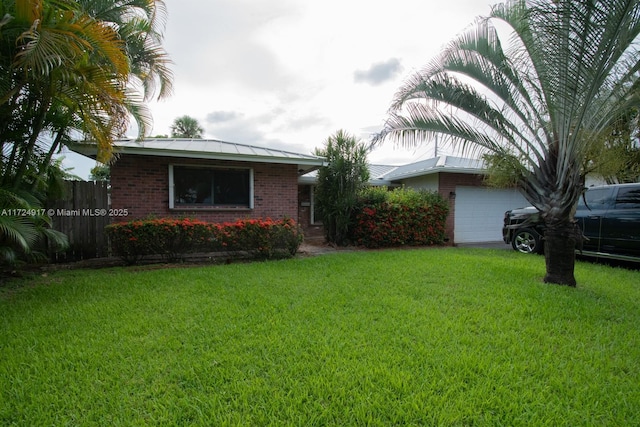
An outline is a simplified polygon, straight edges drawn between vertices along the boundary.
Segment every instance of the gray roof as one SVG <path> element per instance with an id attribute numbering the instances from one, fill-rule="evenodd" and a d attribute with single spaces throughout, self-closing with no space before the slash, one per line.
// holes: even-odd
<path id="1" fill-rule="evenodd" d="M 391 185 L 395 182 L 410 178 L 443 172 L 470 174 L 486 174 L 483 160 L 449 156 L 440 156 L 405 165 L 383 165 L 369 164 L 370 179 L 369 185 Z M 316 182 L 318 174 L 314 171 L 300 177 L 298 182 L 311 184 Z"/>
<path id="2" fill-rule="evenodd" d="M 470 174 L 485 174 L 486 171 L 483 160 L 449 156 L 440 156 L 397 167 L 384 175 L 385 180 L 394 181 L 443 172 Z"/>
<path id="3" fill-rule="evenodd" d="M 376 186 L 388 186 L 393 183 L 385 178 L 385 174 L 398 168 L 398 166 L 390 165 L 382 165 L 368 164 L 369 174 L 370 172 L 369 184 Z M 314 170 L 299 177 L 298 182 L 301 184 L 315 184 L 317 181 L 317 170 Z"/>
<path id="4" fill-rule="evenodd" d="M 209 139 L 147 139 L 143 140 L 129 139 L 116 140 L 113 145 L 115 153 L 141 155 L 166 156 L 188 158 L 229 160 L 287 164 L 297 164 L 299 169 L 306 172 L 317 168 L 326 163 L 326 159 L 321 157 L 262 147 Z M 71 150 L 90 157 L 95 157 L 98 149 L 94 143 L 75 143 L 68 146 Z"/>
<path id="5" fill-rule="evenodd" d="M 382 165 L 370 164 L 369 166 L 370 180 L 385 180 L 386 175 L 395 170 L 400 166 L 394 165 Z"/>

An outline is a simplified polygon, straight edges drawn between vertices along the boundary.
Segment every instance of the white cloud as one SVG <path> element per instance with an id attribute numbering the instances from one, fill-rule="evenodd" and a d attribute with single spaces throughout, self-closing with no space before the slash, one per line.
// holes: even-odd
<path id="1" fill-rule="evenodd" d="M 357 83 L 367 83 L 376 86 L 392 79 L 402 71 L 402 66 L 400 60 L 397 58 L 390 58 L 388 60 L 372 64 L 367 70 L 356 70 L 354 73 L 354 81 Z"/>
<path id="2" fill-rule="evenodd" d="M 268 146 L 309 154 L 340 128 L 366 141 L 382 127 L 391 99 L 408 74 L 422 67 L 435 56 L 446 43 L 472 23 L 478 15 L 487 15 L 494 0 L 400 0 L 381 2 L 366 0 L 165 0 L 168 12 L 164 46 L 174 63 L 174 94 L 170 99 L 150 104 L 154 122 L 150 135 L 167 134 L 175 118 L 186 114 L 197 119 L 205 129 L 204 137 L 217 138 L 240 143 Z M 370 153 L 369 160 L 376 163 L 397 164 L 431 157 L 435 150 L 431 144 L 408 150 L 388 144 Z M 136 136 L 132 128 L 128 135 Z"/>
<path id="3" fill-rule="evenodd" d="M 391 99 L 407 75 L 423 66 L 436 55 L 445 44 L 481 15 L 489 14 L 492 0 L 396 0 L 392 2 L 372 2 L 368 0 L 334 0 L 312 1 L 278 0 L 166 0 L 168 15 L 164 45 L 174 63 L 174 94 L 170 99 L 150 104 L 155 124 L 150 135 L 167 134 L 174 119 L 185 114 L 196 118 L 205 129 L 204 136 L 257 145 L 267 145 L 309 154 L 339 128 L 366 139 L 383 125 Z M 417 150 L 404 150 L 388 145 L 371 154 L 370 161 L 401 163 L 411 161 L 434 151 L 426 146 Z"/>

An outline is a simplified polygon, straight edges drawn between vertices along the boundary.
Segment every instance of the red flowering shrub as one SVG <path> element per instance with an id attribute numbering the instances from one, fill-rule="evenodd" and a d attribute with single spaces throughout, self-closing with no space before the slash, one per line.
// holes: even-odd
<path id="1" fill-rule="evenodd" d="M 282 251 L 291 256 L 295 255 L 302 241 L 303 237 L 301 230 L 292 219 L 274 220 L 268 219 L 251 219 L 239 220 L 234 223 L 226 223 L 221 225 L 221 234 L 219 238 L 223 249 L 230 251 L 248 251 L 253 258 L 271 259 L 278 256 Z"/>
<path id="2" fill-rule="evenodd" d="M 115 254 L 120 257 L 128 264 L 134 264 L 146 255 L 159 255 L 169 263 L 182 259 L 186 253 L 203 252 L 244 252 L 255 258 L 272 258 L 283 255 L 294 256 L 303 238 L 300 230 L 293 220 L 287 219 L 275 221 L 270 219 L 262 220 L 255 219 L 239 220 L 234 223 L 209 223 L 192 219 L 164 219 L 137 220 L 124 223 L 111 224 L 105 228 Z"/>
<path id="3" fill-rule="evenodd" d="M 403 188 L 389 191 L 385 188 L 369 188 L 360 194 L 357 206 L 352 217 L 351 240 L 356 244 L 370 248 L 391 247 L 410 245 L 416 246 L 442 244 L 445 238 L 445 223 L 448 212 L 448 204 L 441 196 L 434 192 L 412 190 Z"/>

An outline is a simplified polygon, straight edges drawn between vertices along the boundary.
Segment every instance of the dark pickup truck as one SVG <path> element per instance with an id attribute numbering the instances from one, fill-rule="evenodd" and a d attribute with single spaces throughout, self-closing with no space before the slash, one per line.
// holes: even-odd
<path id="1" fill-rule="evenodd" d="M 640 183 L 601 186 L 588 188 L 578 204 L 575 216 L 577 222 L 586 238 L 583 245 L 582 255 L 634 261 L 640 262 Z M 542 253 L 544 242 L 542 238 L 544 234 L 544 225 L 540 219 L 537 209 L 530 207 L 506 211 L 504 219 L 503 239 L 506 244 L 511 244 L 515 250 L 526 253 Z"/>

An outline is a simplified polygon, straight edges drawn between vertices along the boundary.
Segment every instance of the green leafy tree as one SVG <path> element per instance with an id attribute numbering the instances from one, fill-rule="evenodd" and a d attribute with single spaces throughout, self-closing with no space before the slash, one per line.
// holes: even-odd
<path id="1" fill-rule="evenodd" d="M 546 282 L 575 286 L 574 267 L 576 242 L 582 238 L 573 218 L 577 203 L 584 189 L 584 164 L 592 148 L 602 143 L 602 135 L 610 130 L 614 122 L 638 104 L 640 53 L 638 47 L 640 28 L 640 3 L 636 0 L 515 0 L 495 6 L 488 17 L 480 19 L 456 38 L 426 67 L 407 80 L 395 96 L 386 126 L 373 142 L 389 139 L 412 147 L 435 135 L 445 135 L 468 152 L 505 157 L 515 165 L 513 178 L 528 201 L 539 210 L 546 226 L 545 240 Z"/>
<path id="2" fill-rule="evenodd" d="M 196 119 L 187 115 L 176 118 L 170 128 L 172 138 L 189 138 L 198 139 L 202 138 L 202 134 L 204 130 L 200 125 Z"/>
<path id="3" fill-rule="evenodd" d="M 601 177 L 608 183 L 615 183 L 636 182 L 640 180 L 640 134 L 638 109 L 634 108 L 615 122 L 609 132 L 602 136 L 602 144 L 594 144 L 584 165 L 585 170 Z"/>
<path id="4" fill-rule="evenodd" d="M 367 147 L 353 136 L 340 129 L 327 139 L 324 148 L 315 150 L 315 154 L 327 158 L 329 164 L 319 169 L 317 189 L 315 193 L 316 201 L 323 223 L 327 240 L 338 245 L 346 245 L 349 232 L 349 225 L 352 211 L 356 204 L 359 191 L 367 184 L 369 177 L 367 162 Z"/>
<path id="5" fill-rule="evenodd" d="M 108 165 L 98 164 L 91 169 L 90 172 L 89 180 L 94 181 L 110 181 L 110 168 Z"/>

